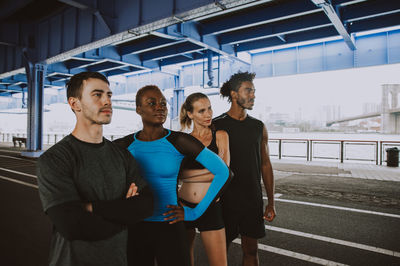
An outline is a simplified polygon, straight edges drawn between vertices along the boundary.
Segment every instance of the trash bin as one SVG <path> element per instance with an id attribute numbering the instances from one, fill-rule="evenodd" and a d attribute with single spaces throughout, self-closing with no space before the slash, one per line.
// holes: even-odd
<path id="1" fill-rule="evenodd" d="M 399 149 L 396 148 L 398 147 L 393 147 L 395 148 L 390 148 L 386 149 L 387 155 L 387 166 L 394 167 L 398 167 L 399 165 Z"/>

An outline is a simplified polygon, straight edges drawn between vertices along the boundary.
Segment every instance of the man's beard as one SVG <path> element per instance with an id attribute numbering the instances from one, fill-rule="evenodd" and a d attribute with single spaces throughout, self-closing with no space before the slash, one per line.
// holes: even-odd
<path id="1" fill-rule="evenodd" d="M 247 107 L 245 106 L 246 100 L 245 100 L 241 98 L 240 97 L 237 101 L 237 103 L 240 107 L 244 109 L 250 110 L 254 109 L 253 108 L 252 104 L 250 107 Z"/>
<path id="2" fill-rule="evenodd" d="M 108 117 L 106 117 L 103 119 L 100 118 L 101 113 L 99 110 L 98 115 L 100 116 L 96 116 L 91 112 L 84 112 L 84 116 L 91 122 L 91 124 L 103 125 L 110 124 L 112 116 Z"/>

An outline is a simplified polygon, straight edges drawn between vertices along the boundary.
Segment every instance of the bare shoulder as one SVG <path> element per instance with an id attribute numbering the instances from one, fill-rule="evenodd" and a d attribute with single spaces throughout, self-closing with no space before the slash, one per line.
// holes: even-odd
<path id="1" fill-rule="evenodd" d="M 268 141 L 268 133 L 266 125 L 263 123 L 262 134 L 263 132 L 263 139 L 264 141 Z"/>
<path id="2" fill-rule="evenodd" d="M 229 137 L 228 133 L 224 130 L 219 130 L 217 131 L 216 132 L 216 136 L 217 140 L 228 140 L 229 138 Z"/>

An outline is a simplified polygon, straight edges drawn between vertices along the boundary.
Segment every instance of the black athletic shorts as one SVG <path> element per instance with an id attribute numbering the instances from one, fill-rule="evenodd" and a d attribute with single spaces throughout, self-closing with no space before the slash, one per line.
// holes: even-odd
<path id="1" fill-rule="evenodd" d="M 174 224 L 168 224 L 168 222 L 151 222 L 143 221 L 135 225 L 129 226 L 128 231 L 128 247 L 127 251 L 128 257 L 128 266 L 154 266 L 156 261 L 158 266 L 168 266 L 172 265 L 181 266 L 190 266 L 190 255 L 186 229 L 182 221 Z"/>
<path id="2" fill-rule="evenodd" d="M 225 225 L 226 239 L 228 244 L 240 235 L 256 239 L 263 238 L 265 235 L 265 228 L 263 216 L 264 214 L 262 206 L 257 208 L 248 208 L 241 210 L 235 210 L 226 206 L 228 204 L 223 204 L 223 217 Z"/>
<path id="3" fill-rule="evenodd" d="M 193 229 L 197 228 L 200 232 L 204 231 L 208 231 L 217 230 L 224 228 L 224 224 L 222 214 L 222 210 L 221 203 L 219 200 L 218 202 L 212 203 L 203 214 L 201 217 L 194 221 L 185 221 L 185 225 L 187 229 Z M 182 199 L 179 199 L 180 202 L 189 207 L 194 208 L 197 204 L 186 201 Z"/>

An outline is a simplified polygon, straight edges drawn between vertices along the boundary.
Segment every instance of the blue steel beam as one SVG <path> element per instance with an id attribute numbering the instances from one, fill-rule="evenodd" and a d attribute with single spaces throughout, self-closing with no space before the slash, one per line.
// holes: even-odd
<path id="1" fill-rule="evenodd" d="M 391 26 L 400 25 L 400 15 L 398 12 L 397 14 L 393 14 L 385 16 L 385 20 L 380 17 L 375 17 L 364 20 L 355 21 L 350 23 L 349 22 L 348 28 L 349 32 L 353 33 L 363 31 L 380 28 L 390 27 Z"/>
<path id="2" fill-rule="evenodd" d="M 185 56 L 181 55 L 177 55 L 177 56 L 165 59 L 164 59 L 160 62 L 161 66 L 167 66 L 192 61 Z M 191 55 L 195 56 L 194 57 L 193 60 L 203 59 L 203 55 L 202 55 L 195 53 Z"/>
<path id="3" fill-rule="evenodd" d="M 117 46 L 120 54 L 122 55 L 133 54 L 137 54 L 154 50 L 169 46 L 174 45 L 180 42 L 184 42 L 184 40 L 179 41 L 161 38 L 154 36 L 147 36 L 145 37 L 140 39 L 133 42 L 124 43 Z"/>
<path id="4" fill-rule="evenodd" d="M 48 58 L 98 40 L 108 37 L 108 33 L 101 24 L 101 20 L 95 18 L 90 10 L 97 10 L 101 13 L 104 20 L 115 33 L 127 30 L 144 35 L 155 29 L 144 30 L 144 25 L 167 17 L 172 14 L 176 17 L 185 18 L 178 13 L 215 3 L 212 1 L 194 1 L 197 3 L 183 1 L 169 0 L 160 2 L 154 0 L 142 1 L 139 6 L 139 1 L 97 1 L 63 0 L 75 6 L 75 8 L 66 8 L 61 12 L 37 22 L 33 22 L 31 28 L 31 35 L 36 39 L 32 42 L 37 46 L 36 56 L 31 60 Z M 206 36 L 211 34 L 232 31 L 257 25 L 264 25 L 276 21 L 284 21 L 292 17 L 302 17 L 307 14 L 320 13 L 319 9 L 312 5 L 309 0 L 294 0 L 292 1 L 272 1 L 268 3 L 259 4 L 241 11 L 235 11 L 216 17 L 198 20 L 202 27 L 196 31 L 201 32 L 200 38 L 197 34 L 189 35 L 187 40 L 203 43 L 203 47 L 214 51 L 219 50 L 230 54 L 236 52 L 232 46 L 222 44 L 218 40 L 219 36 L 212 36 L 208 41 Z M 347 1 L 333 0 L 332 3 L 343 17 L 352 12 L 364 12 L 367 16 L 374 15 L 378 12 L 393 12 L 393 8 L 399 5 L 399 1 L 387 0 L 384 5 L 380 5 L 378 1 Z M 126 36 L 104 41 L 105 44 L 118 40 L 119 44 L 117 50 L 122 57 L 131 53 L 144 51 L 121 44 Z M 23 36 L 16 43 L 27 43 L 27 26 L 22 26 L 22 30 L 5 41 L 15 40 L 15 36 Z M 1 48 L 0 56 L 7 55 L 6 60 L 11 63 L 18 55 L 17 51 L 11 51 Z M 223 6 L 230 8 L 235 5 L 240 5 L 248 1 L 225 1 Z M 160 45 L 170 45 L 180 41 L 175 40 L 159 39 Z M 9 65 L 17 66 L 21 63 L 15 62 L 0 66 L 0 71 L 9 69 Z M 158 27 L 171 25 L 171 21 L 167 18 L 165 24 L 158 24 Z M 145 63 L 136 61 L 136 67 L 146 65 Z M 146 49 L 146 42 L 141 42 L 142 49 Z M 150 8 L 157 2 L 159 9 Z M 194 12 L 191 17 L 197 17 Z M 117 17 L 110 16 L 118 13 Z M 100 47 L 96 42 L 95 47 Z M 86 45 L 81 50 L 87 49 Z"/>
<path id="5" fill-rule="evenodd" d="M 303 17 L 296 17 L 289 19 L 285 21 L 280 21 L 264 25 L 249 28 L 219 35 L 218 37 L 221 45 L 228 44 L 235 44 L 245 42 L 258 40 L 276 36 L 289 34 L 297 32 L 306 31 L 312 29 L 330 26 L 331 24 L 327 17 L 321 12 L 307 15 Z"/>
<path id="6" fill-rule="evenodd" d="M 96 64 L 97 62 L 97 60 L 81 60 L 80 58 L 76 57 L 75 57 L 68 60 L 64 61 L 65 66 L 69 69 L 68 70 L 79 68 L 84 68 L 93 64 Z"/>
<path id="7" fill-rule="evenodd" d="M 206 50 L 210 50 L 216 53 L 234 60 L 239 61 L 245 64 L 250 64 L 250 62 L 245 61 L 236 57 L 235 51 L 231 45 L 220 45 L 218 38 L 215 35 L 203 36 L 199 29 L 199 24 L 195 22 L 186 22 L 171 26 L 152 32 L 152 34 L 163 37 L 168 39 L 179 40 L 185 40 L 191 43 L 199 46 Z"/>
<path id="8" fill-rule="evenodd" d="M 47 69 L 47 73 L 49 74 L 54 72 L 59 73 L 69 74 L 69 68 L 67 67 L 65 62 L 57 62 L 59 63 L 54 63 L 50 65 L 48 65 Z"/>
<path id="9" fill-rule="evenodd" d="M 183 56 L 191 60 L 195 59 L 194 58 L 194 54 L 196 53 L 188 53 L 186 54 L 181 54 L 181 56 Z"/>
<path id="10" fill-rule="evenodd" d="M 20 85 L 14 86 L 10 86 L 0 85 L 0 90 L 5 92 L 18 93 L 23 92 L 23 88 L 25 87 L 18 86 Z"/>
<path id="11" fill-rule="evenodd" d="M 122 67 L 123 65 L 111 62 L 106 61 L 92 66 L 89 66 L 88 69 L 90 71 L 97 72 L 102 71 L 106 69 L 109 69 L 117 67 Z"/>
<path id="12" fill-rule="evenodd" d="M 315 3 L 315 5 L 321 8 L 325 13 L 335 28 L 342 37 L 345 42 L 351 50 L 355 50 L 356 48 L 354 38 L 350 36 L 334 8 L 330 3 L 329 0 L 310 0 Z"/>
<path id="13" fill-rule="evenodd" d="M 225 16 L 214 18 L 208 21 L 201 22 L 202 28 L 202 33 L 205 35 L 214 35 L 260 25 L 266 24 L 274 21 L 286 19 L 293 17 L 300 16 L 317 12 L 321 12 L 321 10 L 308 0 L 297 0 L 293 1 L 280 3 L 276 2 L 267 3 L 264 7 L 256 7 L 247 9 L 243 11 L 239 11 L 233 15 L 232 13 Z"/>
<path id="14" fill-rule="evenodd" d="M 173 57 L 179 54 L 181 54 L 193 52 L 202 50 L 204 48 L 195 44 L 194 44 L 187 42 L 185 43 L 180 43 L 174 46 L 162 48 L 154 51 L 146 52 L 141 54 L 140 57 L 143 61 L 158 60 L 170 57 Z"/>
<path id="15" fill-rule="evenodd" d="M 330 37 L 337 36 L 337 32 L 333 26 L 325 28 L 317 29 L 303 33 L 297 33 L 286 35 L 285 38 L 286 42 L 284 43 L 278 38 L 271 38 L 250 42 L 239 44 L 236 48 L 238 52 L 246 51 L 274 46 L 299 42 L 313 40 L 313 39 Z"/>
<path id="16" fill-rule="evenodd" d="M 112 68 L 104 69 L 100 72 L 105 73 L 111 73 L 111 71 L 118 70 L 122 71 L 123 73 L 127 73 L 137 71 L 143 70 L 141 69 L 136 68 L 129 66 L 119 66 L 121 67 L 116 67 Z"/>
<path id="17" fill-rule="evenodd" d="M 67 79 L 72 75 L 68 73 L 68 69 L 65 67 L 63 63 L 56 63 L 48 67 L 47 75 L 45 79 L 44 80 L 44 85 L 47 86 L 62 86 L 66 82 L 60 83 L 59 81 Z M 18 86 L 22 85 L 24 88 L 28 82 L 27 77 L 25 74 L 17 74 L 8 78 L 0 79 L 0 83 L 4 83 L 9 84 L 8 87 Z"/>
<path id="18" fill-rule="evenodd" d="M 46 65 L 37 64 L 33 64 L 29 61 L 25 62 L 26 66 L 26 70 L 28 78 L 28 110 L 27 143 L 26 142 L 27 151 L 24 155 L 36 157 L 41 154 L 42 146 L 43 117 L 43 106 L 44 84 L 44 80 L 46 69 Z M 40 154 L 35 155 L 36 151 Z"/>
<path id="19" fill-rule="evenodd" d="M 399 14 L 400 10 L 400 1 L 396 0 L 385 0 L 384 3 L 380 0 L 371 0 L 369 1 L 361 2 L 357 4 L 344 7 L 340 9 L 341 18 L 344 23 L 348 23 L 357 20 L 369 18 L 382 16 L 381 19 L 385 19 L 383 15 L 388 15 L 392 13 L 396 13 L 400 16 Z"/>
<path id="20" fill-rule="evenodd" d="M 8 88 L 12 88 L 17 87 L 15 88 L 20 88 L 20 87 L 25 85 L 25 87 L 27 83 L 25 82 L 17 82 L 7 85 Z"/>
<path id="21" fill-rule="evenodd" d="M 331 0 L 332 5 L 335 6 L 343 6 L 355 4 L 361 1 L 357 0 Z"/>
<path id="22" fill-rule="evenodd" d="M 141 70 L 139 69 L 135 69 L 132 67 L 126 67 L 122 68 L 111 70 L 105 72 L 101 72 L 107 76 L 109 76 L 125 74 L 136 71 Z"/>
<path id="23" fill-rule="evenodd" d="M 93 67 L 94 65 L 98 65 L 99 63 L 108 62 L 112 64 L 120 64 L 120 66 L 124 66 L 128 65 L 135 68 L 144 69 L 149 69 L 149 67 L 145 66 L 139 56 L 133 54 L 121 55 L 117 47 L 113 46 L 107 46 L 91 50 L 80 55 L 81 57 L 76 56 L 71 60 L 67 64 L 70 69 L 78 68 L 91 69 L 95 69 L 98 67 Z M 92 60 L 87 63 L 82 62 L 78 61 L 82 58 L 84 60 Z"/>
<path id="24" fill-rule="evenodd" d="M 43 82 L 44 86 L 49 87 L 55 86 L 58 87 L 62 86 L 65 84 L 65 80 L 69 79 L 70 77 L 71 76 L 55 77 L 49 76 L 51 77 L 46 77 Z M 11 83 L 9 83 L 6 85 L 2 85 L 0 86 L 5 86 L 10 90 L 14 90 L 15 87 L 18 91 L 20 89 L 18 88 L 23 88 L 27 86 L 28 81 L 15 81 Z"/>
<path id="25" fill-rule="evenodd" d="M 72 74 L 56 72 L 48 72 L 47 75 L 46 79 L 50 81 L 51 82 L 59 80 L 66 79 L 70 78 L 72 75 Z M 47 85 L 46 82 L 45 84 Z"/>
<path id="26" fill-rule="evenodd" d="M 111 34 L 112 32 L 111 28 L 106 21 L 100 11 L 85 4 L 79 1 L 73 0 L 57 0 L 59 1 L 82 10 L 86 10 L 96 16 L 100 24 L 108 34 Z"/>
<path id="27" fill-rule="evenodd" d="M 393 30 L 391 31 L 366 35 L 361 38 L 356 36 L 356 43 L 359 49 L 355 51 L 348 49 L 343 40 L 339 39 L 304 45 L 295 46 L 284 48 L 278 48 L 266 52 L 252 53 L 252 70 L 256 72 L 258 77 L 266 77 L 286 75 L 290 75 L 351 68 L 391 63 L 400 63 L 400 51 L 399 46 L 400 34 L 400 30 Z M 197 62 L 190 65 L 183 66 L 180 72 L 184 74 L 181 77 L 183 82 L 181 87 L 196 85 L 203 85 L 202 72 L 202 62 Z M 221 80 L 227 79 L 231 71 L 238 71 L 234 69 L 237 64 L 230 64 L 226 62 L 222 64 L 223 71 Z M 189 62 L 183 55 L 163 60 L 162 64 L 174 64 L 178 63 Z M 142 80 L 150 80 L 150 76 L 154 77 L 154 71 L 145 74 L 141 73 Z M 169 77 L 159 80 L 160 84 L 164 84 Z M 331 32 L 337 36 L 335 29 L 331 26 Z M 385 49 L 389 49 L 387 55 Z M 179 72 L 175 72 L 173 75 L 179 74 Z M 165 69 L 162 68 L 165 74 Z"/>
<path id="28" fill-rule="evenodd" d="M 13 76 L 1 79 L 0 80 L 3 82 L 11 83 L 22 82 L 26 83 L 27 82 L 27 78 L 25 74 L 15 74 L 17 75 L 13 75 Z"/>
<path id="29" fill-rule="evenodd" d="M 112 62 L 116 64 L 121 64 L 122 66 L 126 65 L 132 67 L 136 69 L 149 69 L 148 67 L 144 66 L 143 62 L 140 58 L 139 56 L 135 56 L 134 54 L 122 55 L 120 53 L 116 46 L 107 46 L 105 47 L 99 48 L 99 56 L 102 58 L 106 59 L 110 62 Z"/>
<path id="30" fill-rule="evenodd" d="M 136 38 L 135 35 L 144 35 L 161 27 L 171 25 L 177 22 L 176 18 L 180 17 L 184 21 L 208 15 L 214 16 L 219 11 L 213 0 L 186 1 L 168 0 L 161 1 L 157 0 L 141 0 L 131 1 L 117 0 L 103 1 L 63 0 L 63 2 L 73 6 L 68 6 L 56 1 L 52 2 L 51 14 L 46 17 L 38 15 L 33 15 L 15 36 L 21 37 L 21 42 L 32 48 L 36 47 L 29 58 L 33 62 L 44 62 L 48 64 L 64 60 L 73 55 L 77 50 L 84 51 L 89 50 L 95 47 L 100 47 L 118 42 L 122 42 Z M 7 72 L 24 67 L 20 61 L 14 64 L 0 63 L 0 71 Z M 239 2 L 231 0 L 225 0 L 229 8 L 241 7 L 254 0 L 244 0 Z M 11 51 L 14 57 L 19 57 L 19 51 Z M 13 43 L 9 36 L 14 36 L 9 34 L 5 42 Z M 46 3 L 39 3 L 44 7 Z M 13 0 L 7 0 L 8 4 Z"/>

